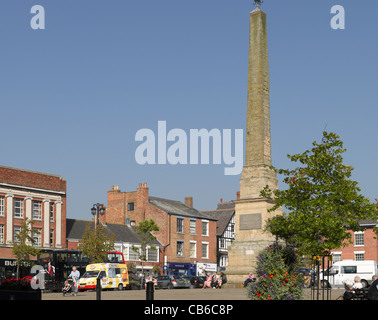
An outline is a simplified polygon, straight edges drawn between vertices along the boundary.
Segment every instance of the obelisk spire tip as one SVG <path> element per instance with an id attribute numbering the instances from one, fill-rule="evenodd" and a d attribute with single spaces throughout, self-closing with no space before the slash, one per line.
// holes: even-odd
<path id="1" fill-rule="evenodd" d="M 254 0 L 254 5 L 255 3 L 256 7 L 252 12 L 254 13 L 263 11 L 260 9 L 260 6 L 263 2 L 263 0 Z"/>
<path id="2" fill-rule="evenodd" d="M 263 0 L 254 0 L 254 4 L 258 7 L 256 8 L 260 8 L 260 6 L 263 2 Z"/>

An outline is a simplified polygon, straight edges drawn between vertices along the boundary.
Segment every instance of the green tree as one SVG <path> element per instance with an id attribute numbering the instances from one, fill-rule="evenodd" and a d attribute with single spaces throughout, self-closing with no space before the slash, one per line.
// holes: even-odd
<path id="1" fill-rule="evenodd" d="M 84 255 L 88 257 L 91 263 L 100 263 L 106 261 L 107 257 L 107 252 L 114 250 L 114 235 L 110 235 L 105 232 L 104 228 L 100 223 L 94 230 L 91 226 L 91 224 L 87 224 L 85 232 L 82 239 L 79 242 L 78 248 L 82 251 Z"/>
<path id="2" fill-rule="evenodd" d="M 22 223 L 21 227 L 19 232 L 15 234 L 15 241 L 13 244 L 13 253 L 16 257 L 17 271 L 17 278 L 19 278 L 19 269 L 21 264 L 26 262 L 31 263 L 30 256 L 35 256 L 39 253 L 39 249 L 36 248 L 32 245 L 37 241 L 33 237 L 33 235 L 40 234 L 40 232 L 31 228 L 34 222 L 29 219 L 25 219 Z"/>
<path id="3" fill-rule="evenodd" d="M 142 268 L 142 276 L 143 274 L 143 266 L 144 262 L 146 262 L 148 258 L 147 253 L 148 253 L 148 249 L 155 250 L 157 249 L 155 248 L 157 247 L 153 246 L 153 243 L 156 238 L 151 232 L 155 231 L 159 231 L 159 227 L 158 226 L 153 219 L 149 219 L 151 220 L 146 220 L 139 223 L 138 227 L 136 229 L 137 234 L 140 235 L 142 241 L 140 247 L 132 246 L 133 251 L 134 251 L 138 254 L 138 258 L 141 260 Z"/>
<path id="4" fill-rule="evenodd" d="M 266 228 L 273 234 L 295 245 L 301 254 L 319 256 L 329 254 L 331 250 L 346 246 L 351 243 L 351 234 L 346 230 L 358 231 L 362 230 L 359 224 L 359 220 L 372 219 L 378 219 L 376 207 L 368 199 L 359 194 L 360 190 L 357 182 L 351 180 L 352 166 L 343 164 L 342 154 L 347 150 L 343 148 L 343 143 L 335 133 L 323 132 L 323 137 L 321 143 L 313 142 L 313 147 L 301 154 L 287 156 L 293 162 L 299 162 L 300 166 L 292 170 L 277 169 L 273 167 L 275 172 L 284 176 L 283 182 L 289 186 L 284 190 L 271 190 L 267 185 L 261 193 L 263 197 L 274 198 L 276 204 L 268 211 L 272 212 L 281 207 L 288 211 L 284 214 L 275 216 L 267 221 Z"/>

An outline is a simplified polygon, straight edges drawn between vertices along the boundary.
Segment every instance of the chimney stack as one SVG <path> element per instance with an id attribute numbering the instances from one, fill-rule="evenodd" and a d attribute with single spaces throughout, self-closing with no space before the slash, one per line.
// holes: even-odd
<path id="1" fill-rule="evenodd" d="M 147 183 L 139 183 L 139 187 L 137 189 L 137 196 L 138 200 L 148 201 L 149 199 L 149 188 L 147 187 Z"/>
<path id="2" fill-rule="evenodd" d="M 189 207 L 193 208 L 193 197 L 185 197 L 185 205 Z"/>

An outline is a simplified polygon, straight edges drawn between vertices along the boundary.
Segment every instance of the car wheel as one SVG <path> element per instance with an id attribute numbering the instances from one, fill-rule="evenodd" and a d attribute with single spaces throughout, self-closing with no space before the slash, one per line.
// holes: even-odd
<path id="1" fill-rule="evenodd" d="M 118 286 L 118 290 L 122 291 L 123 289 L 123 284 L 119 284 Z"/>
<path id="2" fill-rule="evenodd" d="M 321 280 L 321 287 L 324 288 L 331 288 L 331 287 L 328 281 L 326 280 Z"/>
<path id="3" fill-rule="evenodd" d="M 362 281 L 361 279 L 361 283 L 363 287 L 363 288 L 367 288 L 368 287 L 368 283 L 364 278 Z"/>
<path id="4" fill-rule="evenodd" d="M 167 287 L 169 289 L 173 289 L 173 286 L 170 282 Z"/>

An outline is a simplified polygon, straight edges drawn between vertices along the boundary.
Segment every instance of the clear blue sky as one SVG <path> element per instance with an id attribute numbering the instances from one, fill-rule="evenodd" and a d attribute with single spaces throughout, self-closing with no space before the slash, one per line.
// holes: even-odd
<path id="1" fill-rule="evenodd" d="M 1 165 L 57 174 L 68 180 L 68 203 L 67 216 L 71 218 L 90 219 L 90 207 L 97 202 L 106 203 L 106 191 L 118 184 L 123 191 L 135 190 L 139 182 L 147 182 L 152 195 L 183 201 L 185 196 L 194 196 L 194 206 L 201 210 L 213 209 L 221 197 L 226 201 L 234 199 L 239 186 L 239 176 L 224 176 L 224 165 L 142 166 L 135 163 L 134 154 L 139 143 L 134 141 L 135 132 L 142 128 L 157 129 L 157 120 L 166 120 L 168 129 L 244 129 L 246 116 L 249 14 L 254 8 L 252 0 L 159 0 L 130 1 L 126 0 L 99 1 L 95 0 L 0 0 L 0 109 Z M 291 165 L 285 155 L 301 152 L 309 148 L 314 140 L 319 140 L 326 125 L 328 131 L 339 133 L 348 151 L 345 155 L 345 163 L 355 166 L 354 179 L 358 181 L 364 195 L 373 200 L 378 194 L 377 150 L 378 52 L 378 2 L 374 0 L 354 1 L 349 0 L 293 1 L 265 0 L 262 9 L 268 14 L 268 26 L 271 90 L 272 161 L 274 166 L 286 168 Z M 346 12 L 346 30 L 334 30 L 330 28 L 331 7 L 337 4 L 343 5 Z M 30 8 L 36 4 L 44 6 L 46 15 L 46 30 L 32 30 Z"/>

